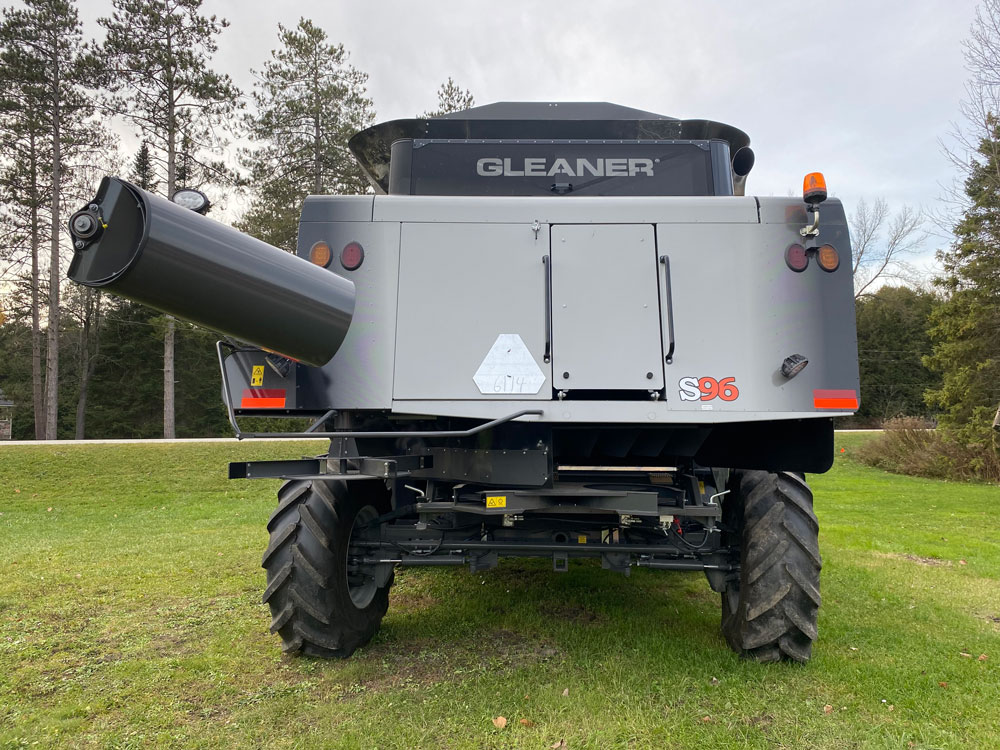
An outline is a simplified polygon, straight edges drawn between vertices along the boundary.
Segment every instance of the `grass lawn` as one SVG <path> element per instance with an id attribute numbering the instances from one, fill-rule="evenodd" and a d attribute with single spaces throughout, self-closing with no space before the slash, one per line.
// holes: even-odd
<path id="1" fill-rule="evenodd" d="M 227 460 L 297 457 L 317 450 L 316 443 L 0 446 L 0 747 L 549 748 L 564 738 L 568 748 L 786 747 L 985 748 L 1000 746 L 1000 487 L 949 483 L 888 475 L 851 461 L 852 452 L 868 435 L 839 435 L 835 469 L 813 477 L 824 559 L 819 641 L 808 666 L 747 664 L 728 650 L 718 631 L 719 601 L 701 574 L 637 570 L 627 579 L 591 564 L 575 563 L 567 574 L 553 574 L 545 561 L 506 561 L 487 575 L 452 569 L 399 570 L 388 614 L 374 642 L 347 662 L 325 662 L 283 657 L 260 599 L 265 577 L 259 565 L 277 481 L 227 481 Z"/>

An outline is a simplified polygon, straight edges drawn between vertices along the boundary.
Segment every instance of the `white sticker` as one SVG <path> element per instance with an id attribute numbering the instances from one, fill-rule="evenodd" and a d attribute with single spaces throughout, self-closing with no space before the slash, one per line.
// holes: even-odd
<path id="1" fill-rule="evenodd" d="M 545 376 L 518 334 L 500 334 L 481 364 L 474 376 L 474 381 L 482 394 L 491 395 L 518 394 L 537 394 L 546 380 Z"/>

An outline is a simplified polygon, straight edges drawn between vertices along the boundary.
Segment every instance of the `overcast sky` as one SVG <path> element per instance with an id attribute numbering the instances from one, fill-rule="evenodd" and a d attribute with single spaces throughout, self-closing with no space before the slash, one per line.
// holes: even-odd
<path id="1" fill-rule="evenodd" d="M 475 95 L 477 105 L 509 100 L 608 101 L 675 117 L 714 119 L 734 125 L 749 133 L 757 157 L 747 193 L 782 195 L 801 192 L 801 177 L 809 171 L 824 171 L 831 192 L 842 199 L 850 212 L 860 198 L 885 197 L 891 205 L 933 208 L 954 175 L 939 145 L 956 119 L 966 77 L 960 48 L 975 14 L 975 0 L 894 0 L 890 2 L 732 2 L 508 0 L 504 2 L 387 0 L 303 2 L 299 0 L 205 0 L 203 10 L 227 18 L 232 25 L 221 35 L 215 65 L 246 90 L 252 82 L 248 69 L 260 67 L 276 43 L 278 22 L 292 27 L 305 15 L 350 51 L 352 64 L 370 75 L 368 88 L 380 120 L 412 116 L 436 105 L 436 89 L 449 75 Z M 97 35 L 96 17 L 109 13 L 111 0 L 82 0 L 81 11 L 89 33 Z"/>

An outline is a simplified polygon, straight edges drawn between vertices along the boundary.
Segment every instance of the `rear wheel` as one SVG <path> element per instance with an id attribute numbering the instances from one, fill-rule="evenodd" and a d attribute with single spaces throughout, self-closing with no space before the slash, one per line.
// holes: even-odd
<path id="1" fill-rule="evenodd" d="M 734 475 L 724 509 L 724 521 L 740 551 L 740 574 L 722 594 L 722 631 L 730 647 L 745 657 L 764 662 L 787 660 L 806 662 L 810 658 L 812 645 L 817 636 L 817 617 L 820 604 L 819 582 L 821 563 L 818 544 L 818 522 L 813 511 L 812 494 L 804 480 L 795 474 L 746 471 Z"/>
<path id="2" fill-rule="evenodd" d="M 285 652 L 332 658 L 346 658 L 374 636 L 387 609 L 389 589 L 393 580 L 392 564 L 362 564 L 363 551 L 351 546 L 363 538 L 377 538 L 377 527 L 370 523 L 389 510 L 389 494 L 379 482 L 361 482 L 293 480 L 285 483 L 278 492 L 279 503 L 268 523 L 270 542 L 261 562 L 267 573 L 267 584 L 263 597 L 272 614 L 271 632 L 280 634 Z"/>

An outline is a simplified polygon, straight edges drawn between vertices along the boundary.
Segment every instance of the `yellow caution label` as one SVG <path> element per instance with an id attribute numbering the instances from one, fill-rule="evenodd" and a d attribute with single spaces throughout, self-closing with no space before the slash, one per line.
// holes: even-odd
<path id="1" fill-rule="evenodd" d="M 701 481 L 698 482 L 698 483 L 700 494 L 703 495 L 705 494 L 705 483 Z"/>
<path id="2" fill-rule="evenodd" d="M 264 373 L 264 365 L 257 365 L 252 367 L 252 374 L 250 383 L 251 387 L 258 387 L 263 385 Z"/>
<path id="3" fill-rule="evenodd" d="M 578 538 L 578 543 L 581 544 L 586 544 L 587 542 L 587 536 L 585 535 L 579 535 Z"/>
<path id="4" fill-rule="evenodd" d="M 506 508 L 506 496 L 486 496 L 486 508 Z"/>

